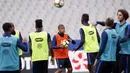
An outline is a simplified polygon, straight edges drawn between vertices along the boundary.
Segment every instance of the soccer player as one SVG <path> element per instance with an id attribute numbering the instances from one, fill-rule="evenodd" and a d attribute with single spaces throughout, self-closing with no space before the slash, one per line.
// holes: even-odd
<path id="1" fill-rule="evenodd" d="M 81 41 L 79 45 L 76 49 L 72 49 L 76 51 L 84 45 L 84 52 L 87 53 L 88 63 L 88 68 L 90 73 L 93 73 L 93 65 L 99 49 L 99 46 L 100 38 L 98 33 L 97 30 L 94 25 L 91 25 L 88 23 L 89 19 L 89 15 L 87 14 L 83 14 L 81 20 L 81 22 L 84 26 L 80 28 Z"/>
<path id="2" fill-rule="evenodd" d="M 119 65 L 119 70 L 117 71 L 120 71 L 116 73 L 126 72 L 124 73 L 130 72 L 130 64 L 129 66 L 130 62 L 130 56 L 129 58 L 130 53 L 130 49 L 129 42 L 130 42 L 129 37 L 129 32 L 130 34 L 129 30 L 129 26 L 130 26 L 126 21 L 129 17 L 129 15 L 127 11 L 123 9 L 119 9 L 117 13 L 117 15 L 119 23 L 114 23 L 113 27 L 111 28 L 115 28 L 117 33 L 118 33 L 119 37 L 120 37 L 120 41 L 121 49 L 119 53 L 120 56 L 117 58 L 117 62 L 119 62 L 117 66 L 118 67 Z M 104 22 L 97 22 L 97 24 L 105 25 L 104 24 Z"/>
<path id="3" fill-rule="evenodd" d="M 100 49 L 97 56 L 98 62 L 97 66 L 96 71 L 95 73 L 109 73 L 113 72 L 114 67 L 115 69 L 116 61 L 116 52 L 119 51 L 120 47 L 120 43 L 119 40 L 118 35 L 115 29 L 112 29 L 113 23 L 114 25 L 114 20 L 111 18 L 107 18 L 107 19 L 105 23 L 106 28 L 103 32 L 101 38 Z M 118 47 L 118 51 L 117 49 Z"/>
<path id="4" fill-rule="evenodd" d="M 27 47 L 23 45 L 20 41 L 20 40 L 13 36 L 11 36 L 11 35 L 13 28 L 11 25 L 13 23 L 7 23 L 9 22 L 5 23 L 4 23 L 2 27 L 4 31 L 4 34 L 0 36 L 0 73 L 20 73 L 19 65 L 19 61 L 18 48 L 17 47 L 21 48 L 23 51 L 27 51 Z"/>
<path id="5" fill-rule="evenodd" d="M 65 34 L 65 29 L 64 25 L 60 24 L 58 27 L 59 32 L 53 37 L 53 47 L 54 51 L 53 49 L 54 53 L 54 57 L 55 56 L 58 67 L 58 70 L 54 73 L 62 73 L 63 69 L 66 68 L 67 68 L 68 72 L 66 73 L 72 73 L 72 67 L 68 54 L 68 46 L 65 46 L 61 44 L 63 40 L 64 41 L 65 40 L 71 42 L 72 44 L 76 44 L 76 42 L 70 38 L 68 34 Z"/>
<path id="6" fill-rule="evenodd" d="M 35 26 L 36 30 L 35 32 L 30 33 L 29 37 L 30 47 L 31 56 L 33 64 L 33 73 L 48 73 L 48 65 L 49 51 L 51 52 L 52 58 L 53 60 L 53 52 L 51 44 L 51 39 L 50 34 L 42 30 L 43 29 L 42 20 L 41 19 L 37 19 L 35 22 Z"/>
<path id="7" fill-rule="evenodd" d="M 20 40 L 21 43 L 23 39 L 20 32 L 21 31 L 15 30 L 14 24 L 12 22 L 11 26 L 12 24 L 13 30 L 11 34 L 13 35 Z M 19 63 L 20 69 L 21 70 L 22 69 L 21 58 L 22 54 L 23 54 L 21 49 L 19 47 L 18 49 L 19 57 L 20 63 L 19 61 L 20 65 Z"/>

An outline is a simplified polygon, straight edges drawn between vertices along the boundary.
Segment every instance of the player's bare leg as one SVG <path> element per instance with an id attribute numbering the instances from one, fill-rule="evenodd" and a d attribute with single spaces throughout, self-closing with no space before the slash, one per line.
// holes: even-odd
<path id="1" fill-rule="evenodd" d="M 62 73 L 63 70 L 62 69 L 58 69 L 55 73 Z"/>
<path id="2" fill-rule="evenodd" d="M 72 73 L 73 69 L 71 68 L 66 68 L 68 69 L 67 73 Z"/>

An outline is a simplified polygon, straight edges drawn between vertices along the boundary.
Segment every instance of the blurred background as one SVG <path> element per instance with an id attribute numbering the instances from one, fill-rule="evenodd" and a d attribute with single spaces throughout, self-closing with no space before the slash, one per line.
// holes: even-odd
<path id="1" fill-rule="evenodd" d="M 108 17 L 113 17 L 116 21 L 116 14 L 118 9 L 123 8 L 127 10 L 130 14 L 130 0 L 92 0 L 65 0 L 65 3 L 63 7 L 61 8 L 57 8 L 53 6 L 53 0 L 0 0 L 0 26 L 5 22 L 9 21 L 14 23 L 16 28 L 16 29 L 20 30 L 23 36 L 23 37 L 27 37 L 30 32 L 35 31 L 35 29 L 34 24 L 36 19 L 39 18 L 43 19 L 44 30 L 48 32 L 53 36 L 56 32 L 57 34 L 57 26 L 60 24 L 64 24 L 66 28 L 66 33 L 67 33 L 74 39 L 78 39 L 80 38 L 79 33 L 79 29 L 82 25 L 80 19 L 81 21 L 81 15 L 84 13 L 88 13 L 90 16 L 90 23 L 94 23 L 98 20 L 99 22 L 99 20 L 103 21 L 104 20 Z M 102 28 L 100 25 L 99 27 L 97 26 L 100 33 L 102 32 Z M 2 33 L 2 31 L 0 28 L 0 33 Z M 130 19 L 128 19 L 128 22 L 130 22 Z"/>

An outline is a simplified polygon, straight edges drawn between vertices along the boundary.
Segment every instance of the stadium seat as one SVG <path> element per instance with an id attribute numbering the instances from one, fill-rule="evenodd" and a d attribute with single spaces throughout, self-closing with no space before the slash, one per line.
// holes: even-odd
<path id="1" fill-rule="evenodd" d="M 108 17 L 114 17 L 116 20 L 116 13 L 118 9 L 123 8 L 127 9 L 129 11 L 130 4 L 130 0 L 125 1 L 121 0 L 108 0 L 110 1 L 102 0 L 65 0 L 65 4 L 64 4 L 63 8 L 57 8 L 53 6 L 53 1 L 51 0 L 0 0 L 0 24 L 2 24 L 7 21 L 9 21 L 15 23 L 18 30 L 19 29 L 24 35 L 24 33 L 28 33 L 35 30 L 34 25 L 36 19 L 39 18 L 43 19 L 44 29 L 50 33 L 52 35 L 56 33 L 57 33 L 57 28 L 58 24 L 62 23 L 63 24 L 66 26 L 66 33 L 71 34 L 71 37 L 74 39 L 78 39 L 80 38 L 79 31 L 81 24 L 81 17 L 82 13 L 86 13 L 90 14 L 90 22 L 95 22 L 98 20 L 104 20 Z M 26 25 L 26 31 L 22 31 L 21 27 L 25 27 Z M 97 27 L 100 29 L 102 29 L 102 27 Z M 130 19 L 127 21 L 130 22 Z M 3 32 L 1 31 L 0 31 L 1 34 Z"/>

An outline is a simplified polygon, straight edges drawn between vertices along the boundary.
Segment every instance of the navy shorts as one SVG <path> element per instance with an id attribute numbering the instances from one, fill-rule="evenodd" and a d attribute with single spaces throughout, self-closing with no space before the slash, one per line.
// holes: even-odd
<path id="1" fill-rule="evenodd" d="M 69 58 L 65 58 L 63 59 L 56 59 L 57 64 L 58 68 L 72 68 L 72 66 Z"/>
<path id="2" fill-rule="evenodd" d="M 109 62 L 105 61 L 98 61 L 97 67 L 96 68 L 96 72 L 94 73 L 111 73 L 112 72 L 113 73 L 115 65 L 116 65 L 116 62 L 110 61 L 111 62 L 107 61 Z"/>
<path id="3" fill-rule="evenodd" d="M 130 73 L 130 55 L 126 55 L 120 54 L 119 67 L 119 73 L 124 73 L 122 72 L 126 73 Z"/>
<path id="4" fill-rule="evenodd" d="M 0 71 L 0 73 L 20 73 L 20 71 L 18 70 L 14 71 Z"/>
<path id="5" fill-rule="evenodd" d="M 21 71 L 22 67 L 21 56 L 19 56 L 19 68 Z"/>
<path id="6" fill-rule="evenodd" d="M 93 65 L 95 61 L 97 54 L 97 52 L 93 53 L 87 53 L 88 63 L 89 65 Z"/>
<path id="7" fill-rule="evenodd" d="M 87 53 L 88 63 L 88 69 L 90 73 L 93 73 L 93 68 L 94 70 L 93 65 L 94 64 L 97 54 L 97 52 L 93 53 Z"/>

